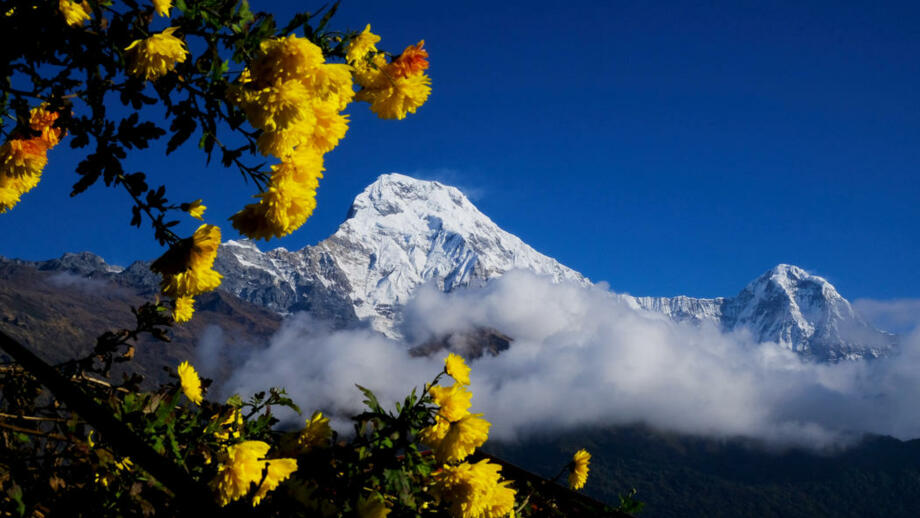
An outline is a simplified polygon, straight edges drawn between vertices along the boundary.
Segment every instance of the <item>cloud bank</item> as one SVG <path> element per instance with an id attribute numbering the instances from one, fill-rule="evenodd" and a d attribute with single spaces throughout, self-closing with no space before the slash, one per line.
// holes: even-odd
<path id="1" fill-rule="evenodd" d="M 631 308 L 609 290 L 553 283 L 527 272 L 511 272 L 481 288 L 443 294 L 433 287 L 422 287 L 406 308 L 404 326 L 411 343 L 398 343 L 368 330 L 334 330 L 302 313 L 287 319 L 267 349 L 242 362 L 224 386 L 229 391 L 246 395 L 273 386 L 284 386 L 307 413 L 316 408 L 339 417 L 338 430 L 348 429 L 346 417 L 361 410 L 361 395 L 354 386 L 356 382 L 374 390 L 382 401 L 396 401 L 440 372 L 442 356 L 414 358 L 406 353 L 414 340 L 477 328 L 494 328 L 514 338 L 510 348 L 497 356 L 485 356 L 472 362 L 473 411 L 484 412 L 493 424 L 491 437 L 507 440 L 582 426 L 644 424 L 664 430 L 714 437 L 751 437 L 777 444 L 823 446 L 838 445 L 865 433 L 886 434 L 905 439 L 920 435 L 920 333 L 907 336 L 896 356 L 880 360 L 819 364 L 804 362 L 795 354 L 773 343 L 756 344 L 746 332 L 724 333 L 714 327 L 674 323 L 659 315 Z"/>

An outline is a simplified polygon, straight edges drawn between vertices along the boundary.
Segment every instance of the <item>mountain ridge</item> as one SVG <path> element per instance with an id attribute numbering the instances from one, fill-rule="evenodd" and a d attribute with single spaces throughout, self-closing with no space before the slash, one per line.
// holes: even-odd
<path id="1" fill-rule="evenodd" d="M 344 221 L 328 239 L 295 251 L 278 248 L 262 252 L 255 243 L 245 240 L 229 240 L 221 245 L 214 267 L 224 275 L 222 290 L 282 316 L 304 310 L 341 328 L 366 325 L 394 339 L 401 339 L 401 310 L 418 287 L 429 282 L 445 293 L 460 288 L 477 288 L 513 269 L 526 269 L 556 281 L 592 286 L 590 279 L 538 251 L 499 227 L 475 207 L 459 189 L 433 181 L 419 180 L 396 173 L 384 174 L 357 195 Z M 616 296 L 633 308 L 660 314 L 675 322 L 700 325 L 709 323 L 729 332 L 748 331 L 757 342 L 775 342 L 807 357 L 822 361 L 880 357 L 889 353 L 896 344 L 896 336 L 876 329 L 866 322 L 827 280 L 794 265 L 780 264 L 754 279 L 735 296 L 719 298 Z M 146 269 L 146 263 L 136 262 L 126 268 L 110 265 L 88 251 L 34 264 L 38 269 L 67 271 L 82 276 L 112 276 L 153 294 L 156 290 L 156 277 Z"/>

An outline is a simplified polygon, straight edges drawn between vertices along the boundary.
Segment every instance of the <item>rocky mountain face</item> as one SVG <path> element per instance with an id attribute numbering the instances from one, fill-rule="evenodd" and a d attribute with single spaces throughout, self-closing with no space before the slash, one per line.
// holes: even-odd
<path id="1" fill-rule="evenodd" d="M 333 312 L 342 324 L 359 320 L 367 322 L 373 328 L 393 338 L 399 338 L 400 310 L 420 285 L 431 281 L 444 292 L 460 287 L 476 287 L 512 269 L 527 269 L 556 279 L 589 284 L 582 275 L 539 253 L 515 236 L 504 231 L 482 213 L 457 189 L 437 182 L 417 180 L 400 174 L 387 174 L 382 176 L 356 197 L 346 219 L 332 236 L 314 246 L 294 252 L 278 249 L 262 253 L 251 243 L 230 241 L 221 247 L 216 268 L 226 276 L 223 288 L 245 299 L 282 313 L 314 309 L 314 314 L 324 311 Z"/>
<path id="2" fill-rule="evenodd" d="M 676 321 L 688 321 L 694 323 L 710 322 L 727 331 L 747 329 L 758 342 L 775 342 L 816 360 L 831 361 L 869 357 L 873 358 L 886 355 L 897 342 L 894 335 L 876 329 L 864 320 L 827 280 L 792 265 L 780 264 L 751 282 L 736 296 L 731 298 L 697 299 L 681 296 L 672 298 L 652 297 L 638 297 L 634 299 L 637 306 L 647 310 L 661 313 Z"/>
<path id="3" fill-rule="evenodd" d="M 512 269 L 527 269 L 559 282 L 566 281 L 588 286 L 591 282 L 581 274 L 540 253 L 496 225 L 454 187 L 397 174 L 384 174 L 357 196 L 346 219 L 332 236 L 317 244 L 293 252 L 280 248 L 263 252 L 251 241 L 228 241 L 221 246 L 215 266 L 224 276 L 221 291 L 281 316 L 303 310 L 338 327 L 366 325 L 393 338 L 400 338 L 401 310 L 419 286 L 432 282 L 445 293 L 461 287 L 478 287 Z M 867 324 L 830 283 L 795 266 L 779 265 L 752 281 L 736 297 L 711 299 L 619 296 L 635 308 L 662 314 L 677 322 L 712 323 L 727 331 L 746 329 L 760 342 L 772 341 L 819 361 L 833 361 L 886 355 L 896 338 Z M 103 278 L 148 295 L 157 291 L 157 279 L 141 261 L 124 268 L 107 265 L 101 258 L 86 252 L 39 263 L 10 260 L 6 262 L 89 278 Z"/>

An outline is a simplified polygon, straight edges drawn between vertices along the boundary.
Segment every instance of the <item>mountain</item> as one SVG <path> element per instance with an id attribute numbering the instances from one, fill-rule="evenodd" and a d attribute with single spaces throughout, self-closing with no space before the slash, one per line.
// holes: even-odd
<path id="1" fill-rule="evenodd" d="M 220 247 L 215 268 L 224 275 L 221 291 L 282 316 L 303 310 L 340 328 L 366 325 L 394 339 L 400 339 L 401 310 L 419 286 L 431 282 L 445 293 L 460 288 L 480 286 L 512 269 L 526 269 L 560 282 L 571 282 L 586 286 L 592 284 L 585 276 L 534 250 L 520 239 L 498 227 L 454 187 L 393 173 L 381 176 L 356 197 L 345 220 L 333 235 L 317 244 L 293 252 L 282 248 L 263 252 L 251 241 L 228 241 Z M 819 362 L 884 356 L 895 344 L 895 336 L 875 329 L 861 318 L 829 282 L 796 266 L 781 264 L 761 275 L 732 298 L 700 299 L 683 296 L 669 298 L 616 295 L 634 308 L 658 313 L 678 322 L 711 323 L 726 331 L 747 330 L 759 342 L 773 341 Z M 31 264 L 39 270 L 68 272 L 74 275 L 112 279 L 152 296 L 157 291 L 157 277 L 149 272 L 147 263 L 137 262 L 126 268 L 112 266 L 87 252 Z M 496 329 L 496 351 L 514 337 L 505 337 Z M 433 337 L 433 344 L 447 341 L 442 337 Z"/>
<path id="2" fill-rule="evenodd" d="M 577 272 L 538 252 L 513 235 L 501 229 L 478 209 L 457 189 L 437 182 L 417 180 L 401 174 L 387 174 L 381 176 L 356 197 L 345 220 L 333 235 L 316 245 L 294 252 L 278 249 L 262 254 L 251 243 L 230 241 L 221 248 L 217 268 L 232 277 L 223 288 L 241 297 L 285 314 L 298 310 L 317 292 L 325 299 L 328 294 L 335 299 L 334 309 L 344 309 L 349 317 L 368 322 L 372 328 L 398 339 L 399 310 L 409 299 L 418 286 L 431 281 L 445 292 L 461 287 L 476 287 L 512 269 L 527 269 L 558 281 L 567 280 L 587 285 L 589 281 Z"/>
<path id="3" fill-rule="evenodd" d="M 726 331 L 749 330 L 757 342 L 775 342 L 787 348 L 820 361 L 832 361 L 867 357 L 874 358 L 887 354 L 895 344 L 895 336 L 878 330 L 865 321 L 826 279 L 809 273 L 797 266 L 780 264 L 751 282 L 734 298 L 696 299 L 682 296 L 673 298 L 651 297 L 637 297 L 634 302 L 638 307 L 663 314 L 676 321 L 687 321 L 695 323 L 712 322 Z"/>
<path id="4" fill-rule="evenodd" d="M 112 267 L 91 253 L 66 254 L 58 259 L 38 263 L 0 258 L 0 328 L 52 364 L 84 356 L 91 351 L 99 335 L 115 329 L 132 328 L 136 322 L 131 310 L 152 299 L 157 289 L 157 279 L 142 262 L 127 268 Z M 209 359 L 208 374 L 219 379 L 229 373 L 231 359 L 264 347 L 280 325 L 281 318 L 277 314 L 220 290 L 198 297 L 196 318 L 186 324 L 173 327 L 171 344 L 155 340 L 143 333 L 137 344 L 135 360 L 128 371 L 142 373 L 151 387 L 170 381 L 161 366 L 176 367 L 181 361 L 195 358 L 195 347 L 208 339 L 222 343 L 219 357 Z M 123 370 L 117 363 L 112 374 L 118 380 Z M 7 361 L 6 357 L 0 352 L 0 361 Z"/>

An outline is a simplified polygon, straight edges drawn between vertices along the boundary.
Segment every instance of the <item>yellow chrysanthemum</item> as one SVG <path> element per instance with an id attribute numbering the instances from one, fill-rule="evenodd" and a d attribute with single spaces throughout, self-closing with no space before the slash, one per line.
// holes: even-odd
<path id="1" fill-rule="evenodd" d="M 200 405 L 203 399 L 201 381 L 198 374 L 188 361 L 184 361 L 178 366 L 177 371 L 180 379 L 181 389 L 185 396 L 196 405 Z"/>
<path id="2" fill-rule="evenodd" d="M 172 247 L 151 265 L 151 270 L 163 274 L 161 285 L 162 291 L 165 295 L 176 298 L 187 296 L 193 296 L 206 292 L 211 291 L 220 285 L 221 275 L 212 268 L 220 242 L 220 229 L 213 225 L 204 224 L 199 227 L 191 238 L 186 239 Z"/>
<path id="3" fill-rule="evenodd" d="M 252 239 L 267 239 L 287 235 L 301 226 L 312 213 L 316 205 L 315 197 L 323 169 L 323 158 L 317 151 L 308 146 L 296 150 L 280 164 L 272 167 L 273 172 L 268 190 L 255 196 L 261 200 L 257 203 L 250 204 L 230 218 L 234 227 L 243 234 Z"/>
<path id="4" fill-rule="evenodd" d="M 130 74 L 150 80 L 155 80 L 174 70 L 177 63 L 185 62 L 188 52 L 183 41 L 173 35 L 178 27 L 170 27 L 145 39 L 134 41 L 125 49 L 130 59 L 130 64 L 128 70 Z"/>
<path id="5" fill-rule="evenodd" d="M 451 515 L 457 518 L 486 518 L 507 516 L 513 511 L 515 492 L 508 485 L 508 481 L 500 481 L 500 466 L 491 463 L 484 459 L 474 464 L 464 463 L 454 466 L 446 465 L 438 472 L 433 475 L 434 484 L 432 488 L 434 495 L 448 503 Z"/>
<path id="6" fill-rule="evenodd" d="M 31 129 L 40 133 L 40 140 L 45 144 L 48 149 L 55 147 L 59 142 L 63 131 L 59 128 L 53 128 L 54 124 L 59 117 L 59 113 L 46 110 L 47 104 L 44 103 L 39 106 L 34 108 L 30 112 L 30 125 Z"/>
<path id="7" fill-rule="evenodd" d="M 262 478 L 265 461 L 261 459 L 268 453 L 270 447 L 267 443 L 260 441 L 246 441 L 227 447 L 224 461 L 219 465 L 217 475 L 211 484 L 218 494 L 218 501 L 222 507 L 248 494 L 252 485 L 259 482 Z"/>
<path id="8" fill-rule="evenodd" d="M 249 121 L 254 127 L 267 131 L 274 131 L 286 129 L 294 124 L 307 124 L 312 126 L 311 98 L 310 92 L 302 82 L 296 79 L 286 81 L 278 80 L 269 87 L 264 88 L 258 91 L 251 101 L 241 105 L 246 114 Z"/>
<path id="9" fill-rule="evenodd" d="M 490 426 L 489 422 L 481 418 L 482 414 L 471 414 L 464 417 L 458 421 L 450 424 L 447 432 L 441 440 L 433 444 L 438 462 L 455 462 L 463 460 L 486 442 Z"/>
<path id="10" fill-rule="evenodd" d="M 377 53 L 376 44 L 380 41 L 381 37 L 371 32 L 371 27 L 368 23 L 363 32 L 359 34 L 350 42 L 346 52 L 346 61 L 357 69 L 369 66 L 367 64 L 368 54 Z"/>
<path id="11" fill-rule="evenodd" d="M 383 53 L 378 53 L 372 55 L 362 67 L 355 66 L 353 70 L 355 82 L 360 86 L 366 89 L 376 89 L 385 88 L 389 83 L 386 71 L 388 65 L 386 57 Z"/>
<path id="12" fill-rule="evenodd" d="M 320 101 L 331 102 L 336 106 L 338 111 L 344 110 L 354 97 L 352 78 L 352 68 L 344 64 L 323 64 L 309 71 L 310 73 L 301 78 L 305 87 L 311 92 L 311 97 Z"/>
<path id="13" fill-rule="evenodd" d="M 356 94 L 355 100 L 371 103 L 370 109 L 382 119 L 404 119 L 407 113 L 415 113 L 417 109 L 425 103 L 431 92 L 431 79 L 425 74 L 415 74 L 406 77 L 390 78 L 389 84 L 382 88 L 364 88 Z"/>
<path id="14" fill-rule="evenodd" d="M 357 510 L 358 518 L 386 518 L 391 510 L 386 505 L 385 501 L 376 494 L 368 497 L 361 496 L 358 501 Z"/>
<path id="15" fill-rule="evenodd" d="M 439 415 L 450 422 L 456 422 L 468 415 L 471 402 L 472 393 L 460 384 L 455 384 L 448 387 L 436 386 L 431 387 L 429 391 L 435 404 L 439 406 Z"/>
<path id="16" fill-rule="evenodd" d="M 393 77 L 406 77 L 412 75 L 420 74 L 429 67 L 427 51 L 423 48 L 424 44 L 424 39 L 417 44 L 408 46 L 403 53 L 392 61 L 390 68 L 390 72 Z"/>
<path id="17" fill-rule="evenodd" d="M 282 459 L 262 460 L 271 448 L 267 443 L 260 441 L 245 441 L 228 448 L 224 456 L 224 461 L 219 465 L 217 475 L 211 483 L 212 487 L 217 491 L 220 505 L 224 506 L 248 494 L 252 485 L 260 482 L 263 478 L 263 471 L 265 471 L 265 480 L 259 488 L 253 498 L 253 507 L 262 501 L 268 492 L 274 489 L 297 469 L 296 460 L 292 459 Z"/>
<path id="18" fill-rule="evenodd" d="M 296 147 L 307 144 L 314 130 L 312 124 L 295 124 L 285 129 L 274 131 L 265 131 L 257 138 L 257 145 L 260 153 L 266 156 L 274 156 L 283 159 L 291 155 Z"/>
<path id="19" fill-rule="evenodd" d="M 40 138 L 25 139 L 13 139 L 0 146 L 0 174 L 16 178 L 27 176 L 38 176 L 47 163 L 47 144 Z"/>
<path id="20" fill-rule="evenodd" d="M 467 365 L 462 357 L 451 352 L 445 359 L 445 368 L 448 375 L 462 385 L 470 385 L 469 373 L 470 375 L 470 369 Z"/>
<path id="21" fill-rule="evenodd" d="M 584 487 L 587 480 L 589 470 L 588 466 L 591 456 L 586 450 L 582 449 L 575 453 L 573 460 L 569 465 L 570 473 L 568 479 L 569 486 L 574 490 L 578 490 Z"/>
<path id="22" fill-rule="evenodd" d="M 19 201 L 21 196 L 33 188 L 40 182 L 40 175 L 27 175 L 19 177 L 13 177 L 6 174 L 0 173 L 0 214 L 12 209 Z"/>
<path id="23" fill-rule="evenodd" d="M 194 313 L 194 298 L 190 296 L 185 296 L 175 299 L 175 307 L 173 315 L 174 320 L 178 323 L 183 323 L 189 321 L 192 317 Z"/>
<path id="24" fill-rule="evenodd" d="M 309 140 L 309 144 L 322 153 L 328 152 L 337 146 L 339 142 L 345 135 L 348 129 L 348 116 L 340 113 L 331 100 L 326 102 L 319 102 L 314 105 L 314 111 L 316 122 L 312 136 Z"/>
<path id="25" fill-rule="evenodd" d="M 332 436 L 332 430 L 329 424 L 329 418 L 323 416 L 322 412 L 317 411 L 306 421 L 305 428 L 298 434 L 297 443 L 299 451 L 305 451 L 312 448 L 328 446 Z"/>
<path id="26" fill-rule="evenodd" d="M 203 201 L 200 199 L 185 205 L 183 208 L 188 212 L 190 216 L 203 221 L 203 214 L 207 207 L 201 203 Z"/>
<path id="27" fill-rule="evenodd" d="M 439 416 L 435 416 L 435 423 L 432 425 L 421 430 L 419 434 L 419 440 L 423 443 L 435 448 L 447 434 L 450 428 L 450 422 L 438 415 Z"/>
<path id="28" fill-rule="evenodd" d="M 264 497 L 297 470 L 297 463 L 295 459 L 287 458 L 281 459 L 274 459 L 267 461 L 266 474 L 264 480 L 253 497 L 253 506 L 258 505 Z"/>
<path id="29" fill-rule="evenodd" d="M 152 0 L 155 12 L 159 15 L 165 17 L 169 17 L 169 12 L 172 5 L 172 0 Z"/>
<path id="30" fill-rule="evenodd" d="M 286 81 L 303 78 L 313 69 L 324 63 L 324 58 L 321 49 L 309 40 L 295 35 L 263 41 L 260 46 L 261 54 L 250 67 L 253 80 L 260 85 L 273 84 L 278 81 Z"/>
<path id="31" fill-rule="evenodd" d="M 59 10 L 64 17 L 67 24 L 73 27 L 81 26 L 85 22 L 91 19 L 92 10 L 89 4 L 85 1 L 78 3 L 71 0 L 59 0 Z"/>

